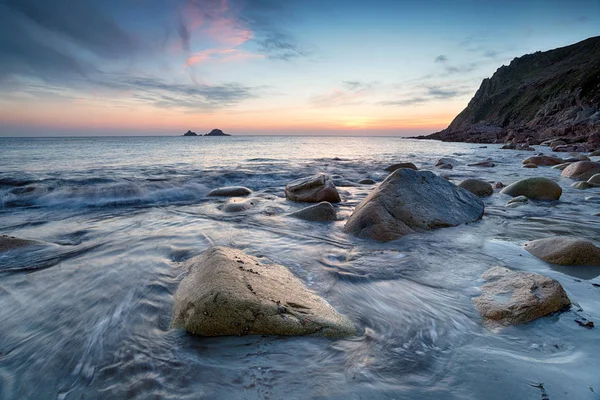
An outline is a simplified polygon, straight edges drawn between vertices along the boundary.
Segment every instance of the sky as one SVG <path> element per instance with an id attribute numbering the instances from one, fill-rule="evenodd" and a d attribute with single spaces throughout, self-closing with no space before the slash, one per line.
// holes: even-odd
<path id="1" fill-rule="evenodd" d="M 483 79 L 518 56 L 571 44 L 600 34 L 600 0 L 423 0 L 419 1 L 385 0 L 357 1 L 337 0 L 0 0 L 0 136 L 179 135 L 190 129 L 203 134 L 216 127 L 235 135 L 389 135 L 410 136 L 435 132 L 445 128 L 468 103 Z"/>

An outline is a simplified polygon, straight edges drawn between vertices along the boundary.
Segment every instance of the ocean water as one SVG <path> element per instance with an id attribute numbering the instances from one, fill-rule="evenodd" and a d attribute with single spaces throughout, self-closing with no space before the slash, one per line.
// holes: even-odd
<path id="1" fill-rule="evenodd" d="M 579 327 L 573 319 L 600 320 L 599 268 L 558 268 L 540 261 L 520 248 L 525 241 L 562 233 L 600 240 L 600 189 L 577 190 L 553 168 L 521 169 L 521 161 L 532 152 L 500 150 L 498 145 L 458 144 L 390 138 L 284 137 L 143 137 L 108 138 L 0 138 L 0 233 L 47 242 L 33 249 L 15 250 L 0 255 L 0 399 L 561 399 L 598 399 L 600 391 L 600 345 L 598 330 Z M 356 324 L 362 334 L 353 338 L 335 340 L 315 337 L 266 337 L 258 336 L 202 338 L 169 328 L 174 293 L 183 274 L 179 265 L 213 245 L 228 245 L 284 265 Z M 506 208 L 507 197 L 497 192 L 487 200 L 485 217 L 478 223 L 411 235 L 387 244 L 348 236 L 341 231 L 354 206 L 376 186 L 356 183 L 365 177 L 383 181 L 387 164 L 405 161 L 447 175 L 456 183 L 469 177 L 508 183 L 530 175 L 555 178 L 565 191 L 560 201 Z M 482 272 L 495 265 L 544 274 L 560 281 L 574 303 L 573 310 L 496 332 L 485 329 L 471 299 L 479 293 Z M 305 205 L 286 201 L 282 193 L 286 182 L 321 171 L 331 174 L 344 200 L 336 207 L 342 220 L 326 223 L 299 221 L 287 215 Z M 225 199 L 205 197 L 210 189 L 228 185 L 243 185 L 253 189 L 258 206 L 242 213 L 223 213 L 219 208 Z M 439 157 L 453 157 L 458 165 L 451 171 L 434 169 Z M 497 165 L 493 168 L 470 167 L 466 164 L 491 158 Z"/>

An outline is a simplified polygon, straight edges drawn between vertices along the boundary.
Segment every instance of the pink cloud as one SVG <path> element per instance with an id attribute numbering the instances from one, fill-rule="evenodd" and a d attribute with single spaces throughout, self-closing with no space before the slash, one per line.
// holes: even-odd
<path id="1" fill-rule="evenodd" d="M 208 49 L 191 55 L 187 60 L 184 67 L 189 67 L 193 65 L 204 63 L 210 61 L 223 63 L 228 62 L 240 61 L 255 58 L 264 58 L 264 55 L 247 52 L 240 49 L 234 48 L 218 49 L 214 48 L 212 49 Z"/>

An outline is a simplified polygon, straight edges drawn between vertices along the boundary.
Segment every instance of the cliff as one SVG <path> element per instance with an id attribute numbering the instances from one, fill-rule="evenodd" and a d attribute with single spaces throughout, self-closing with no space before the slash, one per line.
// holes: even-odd
<path id="1" fill-rule="evenodd" d="M 600 142 L 600 35 L 569 46 L 548 51 L 525 55 L 514 59 L 509 65 L 500 67 L 491 77 L 483 80 L 480 87 L 465 109 L 458 115 L 446 129 L 422 138 L 435 139 L 446 141 L 458 141 L 490 143 L 512 140 L 534 144 L 551 139 L 561 139 L 568 143 L 590 142 L 592 147 Z"/>

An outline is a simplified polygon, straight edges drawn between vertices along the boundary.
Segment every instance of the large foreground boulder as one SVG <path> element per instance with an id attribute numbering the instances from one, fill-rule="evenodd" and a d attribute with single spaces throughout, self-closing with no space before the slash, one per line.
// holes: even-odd
<path id="1" fill-rule="evenodd" d="M 19 238 L 11 236 L 4 235 L 0 235 L 0 252 L 4 252 L 15 249 L 33 245 L 39 244 L 41 243 L 36 241 L 25 239 Z"/>
<path id="2" fill-rule="evenodd" d="M 251 195 L 252 191 L 246 187 L 238 186 L 230 186 L 228 187 L 223 187 L 215 189 L 209 192 L 207 196 L 233 197 L 238 197 Z"/>
<path id="3" fill-rule="evenodd" d="M 320 202 L 324 201 L 333 202 L 340 202 L 341 200 L 335 185 L 329 175 L 325 174 L 319 174 L 311 177 L 301 178 L 290 183 L 285 188 L 285 195 L 287 199 L 298 202 Z"/>
<path id="4" fill-rule="evenodd" d="M 290 216 L 301 219 L 311 221 L 331 221 L 336 220 L 337 216 L 335 209 L 330 202 L 322 202 L 302 209 L 290 214 Z"/>
<path id="5" fill-rule="evenodd" d="M 350 320 L 336 311 L 324 300 L 309 289 L 285 267 L 275 264 L 265 264 L 239 250 L 223 247 L 213 247 L 186 263 L 188 274 L 181 282 L 175 294 L 172 327 L 181 327 L 194 334 L 206 336 L 239 335 L 319 335 L 331 337 L 341 337 L 355 335 L 356 329 Z"/>
<path id="6" fill-rule="evenodd" d="M 572 304 L 559 282 L 553 279 L 538 274 L 513 271 L 503 267 L 493 267 L 483 274 L 482 278 L 487 281 L 482 288 L 482 294 L 478 297 L 473 298 L 473 303 L 489 327 L 495 327 L 522 324 L 564 309 Z"/>
<path id="7" fill-rule="evenodd" d="M 555 182 L 549 179 L 541 177 L 534 177 L 521 180 L 511 184 L 504 188 L 500 193 L 509 195 L 513 197 L 521 196 L 525 196 L 530 199 L 535 200 L 544 200 L 549 201 L 558 200 L 562 193 L 562 188 Z"/>
<path id="8" fill-rule="evenodd" d="M 568 166 L 562 171 L 561 176 L 578 180 L 582 181 L 587 180 L 597 173 L 600 173 L 600 163 L 589 161 L 578 161 L 580 162 L 575 162 Z"/>
<path id="9" fill-rule="evenodd" d="M 399 169 L 391 174 L 358 205 L 344 227 L 344 231 L 360 237 L 365 237 L 383 241 L 393 240 L 407 234 L 439 228 L 453 226 L 478 220 L 482 217 L 484 210 L 484 204 L 477 196 L 453 184 L 429 171 L 416 171 L 409 169 Z"/>
<path id="10" fill-rule="evenodd" d="M 574 266 L 600 266 L 600 248 L 590 241 L 584 239 L 571 237 L 560 236 L 529 241 L 524 244 L 524 248 L 533 255 L 547 262 L 552 264 Z"/>

